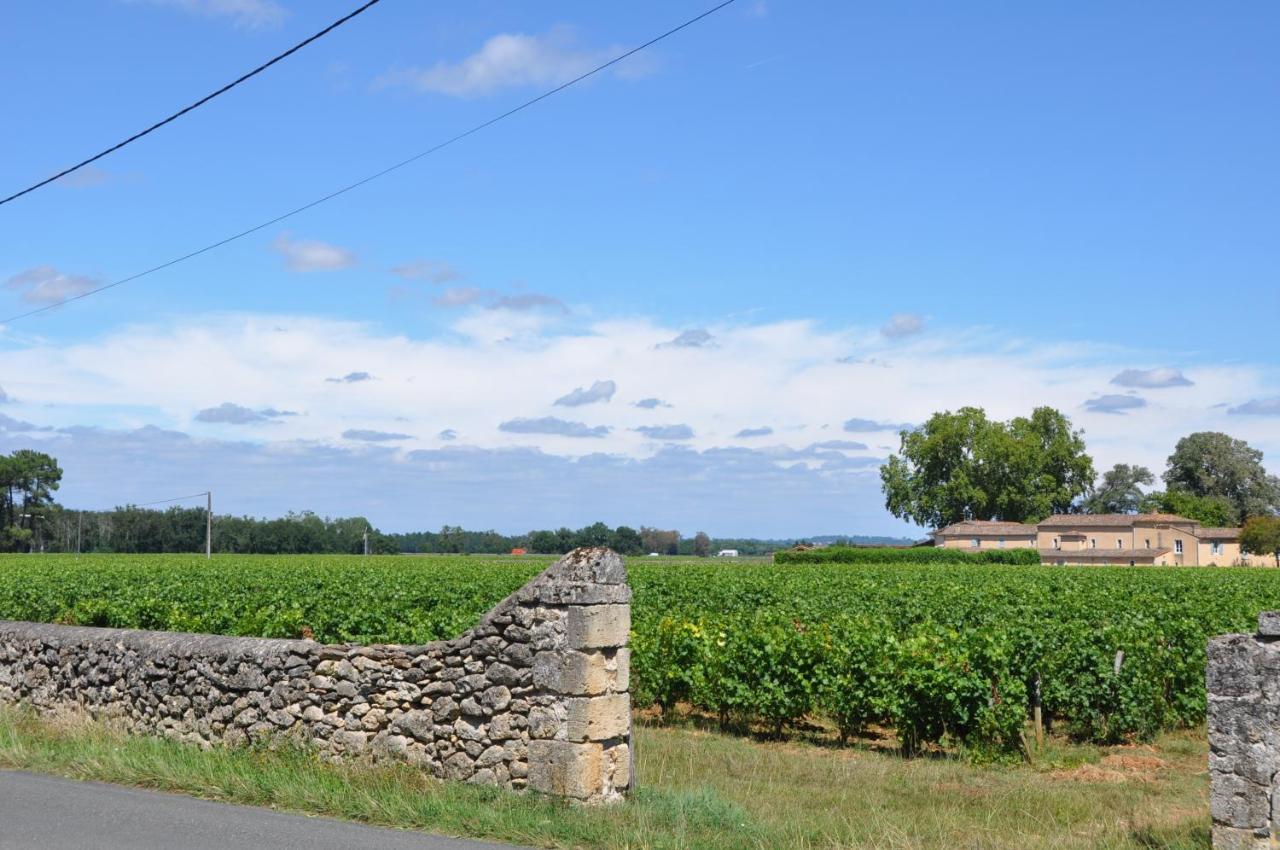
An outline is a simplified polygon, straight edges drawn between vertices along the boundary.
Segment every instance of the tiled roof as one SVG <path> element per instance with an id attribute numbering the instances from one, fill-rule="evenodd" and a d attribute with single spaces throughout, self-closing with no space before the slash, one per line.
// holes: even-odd
<path id="1" fill-rule="evenodd" d="M 1171 549 L 1165 548 L 1104 549 L 1063 550 L 1053 549 L 1040 549 L 1041 557 L 1065 560 L 1069 562 L 1073 559 L 1085 558 L 1089 559 L 1106 558 L 1121 560 L 1140 558 L 1157 557 L 1168 553 Z"/>
<path id="2" fill-rule="evenodd" d="M 1131 527 L 1139 523 L 1165 523 L 1179 525 L 1198 525 L 1197 521 L 1173 514 L 1149 513 L 1147 514 L 1071 514 L 1050 516 L 1038 524 L 1043 528 L 1066 527 Z"/>
<path id="3" fill-rule="evenodd" d="M 1197 534 L 1198 537 L 1204 539 L 1236 539 L 1240 536 L 1241 528 L 1223 527 L 1206 527 L 1200 529 Z"/>
<path id="4" fill-rule="evenodd" d="M 1033 535 L 1037 532 L 1034 525 L 1012 522 L 976 520 L 955 523 L 934 532 L 934 536 L 958 536 L 980 534 Z"/>

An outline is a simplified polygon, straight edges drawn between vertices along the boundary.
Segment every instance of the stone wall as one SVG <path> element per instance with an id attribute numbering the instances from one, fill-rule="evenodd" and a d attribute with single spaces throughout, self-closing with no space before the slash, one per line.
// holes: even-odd
<path id="1" fill-rule="evenodd" d="M 47 713 L 72 708 L 123 723 L 128 729 L 203 745 L 249 743 L 291 736 L 331 757 L 356 756 L 407 761 L 443 778 L 536 791 L 591 802 L 618 800 L 632 785 L 629 667 L 630 591 L 621 557 L 606 549 L 580 549 L 566 556 L 491 610 L 475 627 L 456 639 L 417 646 L 322 645 L 315 642 L 60 626 L 0 620 L 0 703 L 19 703 Z"/>
<path id="2" fill-rule="evenodd" d="M 1280 845 L 1280 786 L 1277 782 L 1277 771 L 1280 767 L 1280 631 L 1280 612 L 1267 612 L 1260 615 L 1257 635 L 1226 635 L 1209 640 L 1207 669 L 1209 754 L 1214 850 L 1268 850 Z"/>

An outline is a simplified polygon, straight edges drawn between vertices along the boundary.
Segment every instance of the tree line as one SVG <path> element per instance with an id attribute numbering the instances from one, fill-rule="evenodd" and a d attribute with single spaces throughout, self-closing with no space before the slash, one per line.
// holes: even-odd
<path id="1" fill-rule="evenodd" d="M 402 551 L 412 553 L 455 553 L 478 554 L 510 551 L 520 549 L 539 554 L 562 554 L 580 546 L 607 546 L 624 555 L 645 555 L 655 552 L 662 555 L 711 556 L 724 549 L 733 549 L 744 555 L 764 555 L 810 541 L 849 545 L 901 545 L 910 541 L 898 538 L 857 536 L 831 536 L 807 539 L 801 538 L 773 539 L 713 537 L 701 531 L 688 538 L 677 530 L 641 526 L 637 529 L 627 526 L 610 527 L 601 521 L 575 530 L 567 528 L 536 530 L 523 534 L 505 535 L 495 531 L 470 531 L 457 526 L 446 525 L 439 532 L 419 532 L 387 535 Z"/>
<path id="2" fill-rule="evenodd" d="M 1031 415 L 1004 422 L 989 419 L 981 408 L 968 407 L 935 414 L 920 428 L 902 432 L 899 451 L 880 469 L 887 509 L 897 517 L 936 529 L 963 520 L 996 520 L 1033 523 L 1053 514 L 1162 512 L 1180 515 L 1212 527 L 1243 526 L 1241 544 L 1250 552 L 1280 554 L 1280 478 L 1265 471 L 1263 451 L 1221 432 L 1197 432 L 1178 440 L 1160 478 L 1164 489 L 1152 489 L 1158 480 L 1151 470 L 1141 465 L 1118 463 L 1098 477 L 1082 435 L 1061 412 L 1049 407 L 1036 408 Z"/>
<path id="3" fill-rule="evenodd" d="M 162 510 L 125 506 L 103 511 L 76 511 L 53 505 L 42 522 L 44 551 L 55 552 L 148 553 L 202 552 L 205 548 L 207 515 L 204 508 L 172 507 Z M 214 552 L 244 554 L 362 554 L 367 533 L 370 553 L 391 554 L 399 550 L 391 537 L 376 530 L 365 517 L 327 518 L 306 511 L 271 519 L 216 514 L 212 526 L 212 547 Z"/>

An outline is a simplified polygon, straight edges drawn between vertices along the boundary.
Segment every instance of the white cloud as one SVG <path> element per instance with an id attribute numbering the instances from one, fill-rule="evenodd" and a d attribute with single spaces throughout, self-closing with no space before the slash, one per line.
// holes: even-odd
<path id="1" fill-rule="evenodd" d="M 455 308 L 473 305 L 491 298 L 495 293 L 491 290 L 466 286 L 458 286 L 445 288 L 432 298 L 432 303 L 438 306 L 448 308 Z"/>
<path id="2" fill-rule="evenodd" d="M 193 418 L 198 422 L 237 425 L 257 424 L 274 421 L 283 417 L 297 416 L 297 412 L 268 407 L 256 410 L 229 402 L 225 402 L 215 407 L 199 410 Z"/>
<path id="3" fill-rule="evenodd" d="M 502 422 L 498 427 L 500 431 L 519 434 L 555 435 L 573 438 L 601 438 L 607 436 L 611 429 L 607 426 L 589 426 L 581 422 L 569 421 L 550 416 L 535 418 L 517 418 Z"/>
<path id="4" fill-rule="evenodd" d="M 374 376 L 365 371 L 354 371 L 348 373 L 340 378 L 336 377 L 329 377 L 324 380 L 328 383 L 358 383 L 373 380 L 375 380 Z"/>
<path id="5" fill-rule="evenodd" d="M 392 267 L 390 271 L 397 276 L 407 281 L 423 281 L 433 284 L 443 284 L 459 280 L 463 277 L 460 272 L 449 264 L 441 261 L 432 261 L 420 260 Z"/>
<path id="6" fill-rule="evenodd" d="M 37 305 L 49 305 L 62 303 L 68 299 L 87 293 L 102 284 L 99 280 L 87 276 L 66 274 L 51 266 L 38 266 L 26 270 L 8 278 L 5 283 L 5 288 L 20 292 L 22 300 L 27 303 Z"/>
<path id="7" fill-rule="evenodd" d="M 396 432 L 391 432 L 368 429 L 347 429 L 342 434 L 343 439 L 367 442 L 383 442 L 400 441 L 412 439 L 412 435 Z"/>
<path id="8" fill-rule="evenodd" d="M 529 311 L 543 309 L 564 313 L 568 312 L 566 305 L 558 299 L 551 296 L 539 293 L 520 293 L 500 297 L 489 305 L 489 309 L 515 311 Z"/>
<path id="9" fill-rule="evenodd" d="M 1252 399 L 1240 405 L 1228 409 L 1228 414 L 1237 415 L 1280 416 L 1280 396 Z"/>
<path id="10" fill-rule="evenodd" d="M 569 393 L 555 400 L 553 405 L 564 406 L 578 406 L 600 402 L 609 402 L 616 392 L 617 386 L 615 382 L 611 380 L 596 381 L 588 388 L 577 387 Z"/>
<path id="11" fill-rule="evenodd" d="M 151 5 L 176 8 L 186 12 L 208 17 L 221 17 L 230 18 L 236 26 L 253 29 L 278 27 L 288 14 L 283 6 L 273 0 L 131 0 L 131 2 L 143 2 Z"/>
<path id="12" fill-rule="evenodd" d="M 913 313 L 899 313 L 893 315 L 888 322 L 881 329 L 882 336 L 892 339 L 896 339 L 915 335 L 920 333 L 924 330 L 925 320 L 923 316 Z"/>
<path id="13" fill-rule="evenodd" d="M 656 348 L 695 348 L 714 347 L 715 343 L 713 335 L 705 329 L 700 328 L 683 331 L 671 340 L 658 344 Z"/>
<path id="14" fill-rule="evenodd" d="M 662 440 L 691 440 L 695 435 L 693 430 L 688 424 L 673 424 L 669 425 L 646 425 L 638 426 L 634 430 L 651 439 Z"/>
<path id="15" fill-rule="evenodd" d="M 531 35 L 520 33 L 504 33 L 489 38 L 477 52 L 455 63 L 441 61 L 429 68 L 407 68 L 389 72 L 378 81 L 379 85 L 402 85 L 421 91 L 460 97 L 476 97 L 511 88 L 551 87 L 568 81 L 626 51 L 619 47 L 590 49 L 577 46 L 571 29 L 560 27 L 542 35 Z M 636 76 L 645 72 L 649 66 L 629 60 L 615 67 L 619 76 Z"/>
<path id="16" fill-rule="evenodd" d="M 1147 403 L 1145 399 L 1135 395 L 1108 394 L 1086 400 L 1084 406 L 1087 411 L 1099 413 L 1122 415 L 1134 410 L 1146 407 Z"/>
<path id="17" fill-rule="evenodd" d="M 1192 386 L 1193 382 L 1185 377 L 1181 370 L 1172 368 L 1154 368 L 1149 370 L 1126 369 L 1119 373 L 1111 379 L 1111 383 L 1120 386 L 1132 388 L 1151 389 Z"/>
<path id="18" fill-rule="evenodd" d="M 1125 401 L 1127 415 L 1099 415 L 1080 406 L 1141 353 L 1112 346 L 1015 340 L 998 333 L 943 334 L 887 343 L 874 326 L 832 327 L 825 323 L 794 321 L 708 326 L 717 345 L 654 350 L 654 341 L 676 339 L 681 328 L 636 318 L 591 321 L 518 312 L 479 310 L 461 316 L 447 332 L 426 339 L 385 332 L 372 325 L 302 316 L 203 315 L 123 328 L 70 344 L 13 340 L 0 354 L 3 386 L 16 400 L 3 408 L 17 421 L 62 427 L 87 424 L 124 431 L 148 426 L 185 431 L 194 413 L 226 398 L 249 411 L 306 411 L 306 415 L 281 417 L 241 428 L 265 452 L 289 453 L 291 444 L 336 450 L 368 442 L 341 439 L 345 430 L 413 434 L 425 445 L 441 445 L 446 430 L 460 436 L 450 450 L 500 453 L 517 447 L 576 462 L 649 463 L 671 445 L 634 429 L 674 424 L 660 405 L 669 404 L 692 434 L 677 444 L 718 464 L 733 460 L 741 429 L 770 426 L 774 432 L 745 449 L 752 468 L 803 466 L 817 476 L 861 476 L 869 494 L 877 491 L 876 467 L 899 424 L 925 421 L 933 412 L 977 404 L 999 420 L 1026 414 L 1036 405 L 1055 405 L 1087 430 L 1086 441 L 1100 469 L 1120 461 L 1161 468 L 1177 439 L 1195 430 L 1224 430 L 1262 449 L 1273 468 L 1280 467 L 1280 436 L 1273 416 L 1232 414 L 1211 406 L 1225 399 L 1266 401 L 1275 395 L 1274 374 L 1251 364 L 1186 363 L 1197 385 L 1163 393 L 1158 407 Z M 582 384 L 584 367 L 615 382 L 636 403 L 583 406 L 584 415 L 539 424 L 551 400 Z M 852 367 L 835 361 L 843 355 L 876 356 L 892 344 L 894 369 Z M 352 374 L 353 366 L 378 380 L 331 384 L 325 379 Z M 802 516 L 789 523 L 796 533 L 809 533 Z M 406 451 L 396 440 L 378 444 L 393 453 Z M 870 448 L 854 448 L 865 428 Z M 882 527 L 862 523 L 836 531 Z M 852 483 L 831 484 L 843 494 Z M 536 469 L 562 469 L 550 461 Z"/>
<path id="19" fill-rule="evenodd" d="M 294 240 L 286 233 L 281 233 L 272 243 L 271 248 L 284 258 L 286 266 L 290 271 L 299 272 L 331 271 L 352 267 L 356 262 L 356 257 L 352 252 L 344 248 L 318 240 Z"/>
<path id="20" fill-rule="evenodd" d="M 898 432 L 905 430 L 912 430 L 915 426 L 909 423 L 881 422 L 863 418 L 854 417 L 847 420 L 843 423 L 843 430 L 852 433 L 868 433 L 885 431 Z"/>

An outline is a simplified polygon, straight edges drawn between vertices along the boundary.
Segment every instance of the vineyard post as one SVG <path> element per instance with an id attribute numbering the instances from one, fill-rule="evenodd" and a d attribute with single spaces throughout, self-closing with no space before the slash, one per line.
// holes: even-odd
<path id="1" fill-rule="evenodd" d="M 1037 671 L 1034 690 L 1034 724 L 1035 736 L 1037 751 L 1043 747 L 1043 738 L 1044 732 L 1042 718 L 1041 687 L 1041 677 Z"/>
<path id="2" fill-rule="evenodd" d="M 206 532 L 206 560 L 211 559 L 212 543 L 212 500 L 211 491 L 206 491 L 207 503 Z"/>

